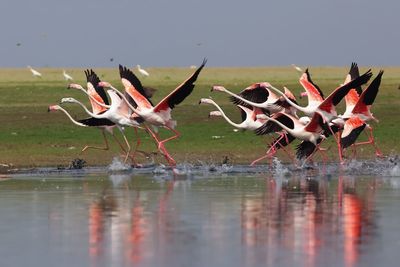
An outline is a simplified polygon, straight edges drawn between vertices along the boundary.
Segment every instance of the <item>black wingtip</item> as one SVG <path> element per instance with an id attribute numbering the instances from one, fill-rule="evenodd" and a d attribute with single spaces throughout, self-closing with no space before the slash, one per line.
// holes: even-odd
<path id="1" fill-rule="evenodd" d="M 204 56 L 203 61 L 201 65 L 201 66 L 205 66 L 206 62 L 207 64 L 208 59 L 205 57 Z"/>

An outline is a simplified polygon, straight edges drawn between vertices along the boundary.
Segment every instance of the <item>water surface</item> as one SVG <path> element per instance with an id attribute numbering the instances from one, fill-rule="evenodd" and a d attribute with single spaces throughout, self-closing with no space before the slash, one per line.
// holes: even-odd
<path id="1" fill-rule="evenodd" d="M 341 175 L 336 172 L 322 175 L 307 171 L 282 173 L 278 172 L 242 173 L 208 173 L 174 176 L 161 172 L 111 174 L 99 171 L 94 173 L 84 172 L 69 174 L 23 175 L 0 180 L 0 266 L 120 266 L 318 266 L 396 266 L 400 260 L 400 177 L 371 175 Z"/>

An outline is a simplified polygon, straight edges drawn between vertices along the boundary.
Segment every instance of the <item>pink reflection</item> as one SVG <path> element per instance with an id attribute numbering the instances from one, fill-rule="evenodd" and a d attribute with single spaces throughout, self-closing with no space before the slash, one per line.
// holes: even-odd
<path id="1" fill-rule="evenodd" d="M 353 266 L 358 262 L 361 240 L 368 240 L 367 236 L 363 239 L 362 235 L 368 235 L 368 231 L 363 231 L 364 228 L 368 228 L 372 217 L 372 206 L 374 194 L 370 186 L 363 186 L 368 189 L 357 193 L 353 181 L 340 176 L 337 190 L 335 190 L 334 183 L 315 179 L 293 179 L 283 182 L 279 185 L 276 180 L 266 179 L 266 191 L 254 197 L 245 196 L 242 201 L 241 210 L 242 243 L 250 249 L 246 256 L 247 263 L 259 262 L 259 256 L 250 251 L 255 247 L 263 247 L 267 248 L 265 259 L 266 264 L 273 264 L 272 258 L 281 253 L 273 249 L 277 247 L 285 248 L 286 260 L 295 262 L 302 261 L 308 266 L 317 266 L 325 260 L 321 256 L 320 250 L 325 249 L 333 244 L 344 244 L 344 263 L 348 266 Z M 325 251 L 322 255 L 327 255 Z"/>

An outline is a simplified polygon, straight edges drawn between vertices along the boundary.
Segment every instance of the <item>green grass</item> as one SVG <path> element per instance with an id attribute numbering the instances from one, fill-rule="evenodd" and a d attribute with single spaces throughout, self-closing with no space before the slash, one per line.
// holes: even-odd
<path id="1" fill-rule="evenodd" d="M 87 103 L 87 97 L 80 92 L 66 89 L 67 84 L 62 78 L 61 69 L 38 69 L 44 74 L 42 79 L 33 78 L 27 69 L 0 69 L 0 163 L 9 163 L 19 167 L 25 167 L 67 165 L 76 157 L 85 159 L 89 165 L 100 165 L 109 164 L 113 157 L 120 155 L 117 145 L 110 139 L 111 150 L 106 152 L 90 150 L 81 155 L 80 150 L 86 144 L 101 146 L 103 141 L 99 130 L 76 127 L 61 113 L 47 113 L 47 107 L 52 104 L 57 104 L 62 97 L 71 96 Z M 234 121 L 239 121 L 239 113 L 235 107 L 229 103 L 227 95 L 210 91 L 212 85 L 220 84 L 234 91 L 238 92 L 252 83 L 260 81 L 268 81 L 277 87 L 287 86 L 297 95 L 302 89 L 298 82 L 298 75 L 291 67 L 261 67 L 259 68 L 205 68 L 200 75 L 193 93 L 182 103 L 173 110 L 173 116 L 178 122 L 177 130 L 183 134 L 179 139 L 167 143 L 167 147 L 172 156 L 179 162 L 213 162 L 220 163 L 226 155 L 232 163 L 247 163 L 263 154 L 268 137 L 257 137 L 251 132 L 234 132 L 232 127 L 219 118 L 208 119 L 208 114 L 213 108 L 209 106 L 198 106 L 199 98 L 212 96 Z M 375 130 L 377 142 L 385 154 L 398 153 L 399 110 L 400 100 L 398 87 L 400 83 L 399 68 L 393 67 L 384 67 L 385 72 L 378 96 L 373 107 L 373 113 L 380 121 Z M 161 99 L 190 75 L 194 71 L 187 68 L 149 68 L 150 77 L 142 79 L 143 84 L 159 89 L 153 97 L 155 103 Z M 318 84 L 326 95 L 344 80 L 348 68 L 312 67 L 310 70 L 314 81 Z M 103 81 L 108 81 L 121 88 L 117 68 L 113 69 L 95 69 Z M 155 151 L 154 142 L 142 131 L 138 131 L 142 140 L 141 149 L 148 152 Z M 83 69 L 66 69 L 79 83 L 85 85 Z M 87 117 L 78 106 L 64 106 L 77 118 Z M 336 154 L 334 142 L 328 141 L 325 146 L 333 148 L 329 151 L 334 158 Z M 373 157 L 373 151 L 366 148 L 362 153 L 363 157 Z M 128 138 L 134 142 L 133 129 L 127 129 Z M 165 163 L 163 156 L 156 156 L 156 160 Z M 340 114 L 345 108 L 342 102 L 338 109 Z M 163 136 L 170 135 L 164 129 L 159 130 Z M 222 136 L 222 139 L 213 139 L 212 136 Z M 378 72 L 379 68 L 373 67 L 374 74 Z M 285 155 L 280 152 L 279 156 L 286 160 Z M 304 105 L 304 100 L 298 100 Z M 144 161 L 143 157 L 138 159 Z"/>

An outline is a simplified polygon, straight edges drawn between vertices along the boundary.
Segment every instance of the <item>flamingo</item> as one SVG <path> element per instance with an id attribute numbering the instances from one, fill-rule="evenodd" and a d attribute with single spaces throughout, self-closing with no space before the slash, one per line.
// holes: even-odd
<path id="1" fill-rule="evenodd" d="M 139 79 L 135 76 L 133 72 L 126 68 L 120 65 L 120 74 L 122 82 L 125 88 L 125 92 L 132 98 L 133 102 L 128 100 L 125 95 L 120 92 L 109 83 L 107 82 L 101 82 L 100 85 L 115 91 L 119 94 L 132 111 L 145 121 L 155 126 L 163 127 L 173 132 L 175 135 L 160 141 L 156 135 L 148 128 L 146 128 L 158 144 L 158 149 L 163 152 L 164 155 L 171 166 L 175 166 L 176 162 L 165 149 L 164 143 L 179 137 L 180 133 L 174 129 L 176 125 L 176 121 L 172 120 L 171 113 L 172 109 L 178 104 L 182 102 L 194 89 L 197 78 L 207 61 L 208 60 L 204 59 L 202 65 L 185 81 L 160 101 L 157 105 L 153 106 L 150 100 L 143 94 L 144 90 Z"/>
<path id="2" fill-rule="evenodd" d="M 121 98 L 112 90 L 107 90 L 108 95 L 110 96 L 111 102 L 110 108 L 106 111 L 100 114 L 95 114 L 89 111 L 84 104 L 75 99 L 70 97 L 61 99 L 61 103 L 75 103 L 81 106 L 87 114 L 94 118 L 101 119 L 107 119 L 115 123 L 117 127 L 120 131 L 123 136 L 125 142 L 128 149 L 125 158 L 124 163 L 128 159 L 131 148 L 124 133 L 124 126 L 130 126 L 140 128 L 141 119 L 139 117 L 131 116 L 132 115 L 129 108 Z"/>
<path id="3" fill-rule="evenodd" d="M 68 74 L 67 74 L 65 70 L 63 70 L 63 76 L 66 81 L 72 81 L 73 79 L 73 77 Z"/>
<path id="4" fill-rule="evenodd" d="M 28 65 L 27 67 L 31 72 L 34 77 L 37 77 L 42 78 L 42 74 L 36 70 L 32 68 L 32 67 Z"/>
<path id="5" fill-rule="evenodd" d="M 265 113 L 259 108 L 252 107 L 252 109 L 239 105 L 236 105 L 241 109 L 242 117 L 242 122 L 238 124 L 231 121 L 225 114 L 221 107 L 211 99 L 206 98 L 202 98 L 199 103 L 199 105 L 203 103 L 213 105 L 219 110 L 210 112 L 209 116 L 221 116 L 230 124 L 234 127 L 239 129 L 246 130 L 256 130 L 263 125 L 266 121 L 265 117 L 260 115 Z M 250 165 L 253 166 L 257 162 L 267 157 L 271 157 L 279 148 L 283 148 L 295 139 L 289 135 L 283 141 L 284 135 L 280 135 L 280 138 L 275 139 L 270 145 L 266 155 L 259 158 L 253 161 Z M 270 156 L 270 151 L 275 152 Z"/>
<path id="6" fill-rule="evenodd" d="M 231 120 L 226 115 L 220 106 L 211 99 L 207 98 L 201 98 L 199 104 L 207 104 L 215 106 L 218 110 L 219 111 L 214 111 L 210 113 L 210 116 L 221 116 L 231 125 L 236 128 L 246 130 L 255 130 L 260 127 L 265 123 L 265 120 L 257 118 L 257 114 L 263 114 L 262 110 L 258 108 L 249 109 L 249 108 L 239 105 L 237 106 L 241 109 L 242 115 L 242 122 L 240 123 L 235 123 Z"/>
<path id="7" fill-rule="evenodd" d="M 307 92 L 309 100 L 308 106 L 302 107 L 296 104 L 292 101 L 283 93 L 276 88 L 270 85 L 269 88 L 273 90 L 284 97 L 289 104 L 311 117 L 315 113 L 317 112 L 323 116 L 324 123 L 329 123 L 332 120 L 338 117 L 335 107 L 341 100 L 351 89 L 362 85 L 366 83 L 370 79 L 372 75 L 371 70 L 368 70 L 367 72 L 351 81 L 335 89 L 327 98 L 323 99 L 322 91 L 312 83 L 308 83 L 310 82 L 303 79 L 304 85 L 303 85 Z M 330 125 L 328 124 L 328 127 L 333 135 L 337 144 L 338 148 L 339 159 L 342 164 L 343 162 L 342 151 L 339 140 L 337 140 L 332 129 Z"/>
<path id="8" fill-rule="evenodd" d="M 67 89 L 75 89 L 80 90 L 89 96 L 90 103 L 94 114 L 100 114 L 106 111 L 109 107 L 109 101 L 103 87 L 99 86 L 98 84 L 100 80 L 96 73 L 92 69 L 85 70 L 85 74 L 87 81 L 87 92 L 80 84 L 69 84 Z M 116 124 L 107 119 L 97 119 L 92 117 L 78 122 L 83 123 L 88 126 L 98 127 L 102 132 L 105 144 L 105 147 L 101 147 L 85 146 L 81 152 L 87 151 L 85 150 L 89 149 L 93 149 L 108 150 L 109 148 L 108 142 L 105 133 L 105 131 L 109 132 L 114 138 L 124 152 L 126 151 L 113 133 L 113 129 Z M 61 110 L 65 113 L 66 111 Z"/>
<path id="9" fill-rule="evenodd" d="M 137 68 L 140 74 L 146 77 L 148 77 L 150 74 L 144 69 L 142 69 L 140 65 L 137 65 Z"/>
<path id="10" fill-rule="evenodd" d="M 371 83 L 364 91 L 359 87 L 351 90 L 345 98 L 346 102 L 346 109 L 343 115 L 339 116 L 342 119 L 346 120 L 354 116 L 358 116 L 365 123 L 371 120 L 378 121 L 373 115 L 370 110 L 371 107 L 378 93 L 381 81 L 384 72 L 382 69 Z M 369 130 L 368 141 L 354 144 L 355 146 L 367 144 L 372 144 L 375 149 L 375 153 L 379 158 L 383 155 L 377 146 L 376 146 L 373 135 L 373 128 L 367 123 L 365 128 Z M 348 75 L 347 76 L 345 82 L 354 77 L 356 77 L 359 75 L 358 71 L 358 67 L 356 63 L 352 63 L 352 65 Z"/>
<path id="11" fill-rule="evenodd" d="M 73 118 L 65 109 L 58 105 L 52 105 L 48 107 L 48 112 L 52 112 L 60 110 L 61 111 L 76 125 L 82 127 L 96 127 L 100 129 L 101 129 L 105 144 L 105 147 L 98 147 L 86 145 L 82 150 L 81 152 L 83 152 L 89 149 L 109 150 L 109 146 L 105 133 L 105 131 L 109 132 L 115 139 L 118 144 L 119 144 L 123 151 L 125 151 L 125 150 L 122 145 L 118 140 L 113 133 L 113 128 L 115 127 L 115 123 L 114 123 L 107 119 L 101 119 L 93 118 L 93 117 L 85 119 L 79 120 L 78 121 Z"/>
<path id="12" fill-rule="evenodd" d="M 303 80 L 308 96 L 309 102 L 306 107 L 302 107 L 295 103 L 279 90 L 271 85 L 268 86 L 268 87 L 284 97 L 287 102 L 294 107 L 304 113 L 308 116 L 312 117 L 315 112 L 319 112 L 322 116 L 325 122 L 330 122 L 332 119 L 337 118 L 337 113 L 335 107 L 348 92 L 353 88 L 361 85 L 366 83 L 370 79 L 372 75 L 371 70 L 368 70 L 367 72 L 355 79 L 335 89 L 327 98 L 323 99 L 322 91 L 318 90 L 320 88 L 314 86 L 309 86 L 313 83 L 306 82 Z"/>
<path id="13" fill-rule="evenodd" d="M 341 137 L 340 142 L 341 140 L 341 147 L 344 149 L 355 143 L 356 140 L 360 133 L 364 130 L 367 125 L 359 116 L 354 115 L 346 120 Z"/>
<path id="14" fill-rule="evenodd" d="M 212 87 L 211 91 L 219 91 L 224 92 L 231 95 L 231 101 L 235 104 L 249 107 L 252 106 L 264 109 L 270 113 L 274 113 L 279 112 L 285 110 L 283 106 L 282 99 L 275 94 L 275 93 L 267 88 L 271 85 L 267 82 L 262 82 L 260 83 L 255 83 L 249 86 L 242 91 L 238 94 L 235 94 L 222 86 L 216 85 Z M 286 88 L 285 91 L 289 93 L 287 97 L 292 99 L 295 103 L 296 100 L 292 98 L 293 94 Z M 291 109 L 285 111 L 296 116 L 295 111 Z"/>
<path id="15" fill-rule="evenodd" d="M 288 114 L 280 112 L 275 115 L 279 117 L 276 119 L 271 117 L 267 119 L 268 121 L 261 127 L 256 130 L 256 135 L 262 135 L 270 132 L 272 127 L 275 127 L 268 122 L 271 121 L 284 130 L 289 134 L 296 138 L 302 140 L 307 141 L 315 145 L 318 150 L 320 144 L 319 140 L 323 140 L 327 138 L 322 134 L 324 122 L 323 123 L 323 118 L 320 114 L 316 112 L 313 116 L 308 124 L 304 125 L 296 118 Z"/>

